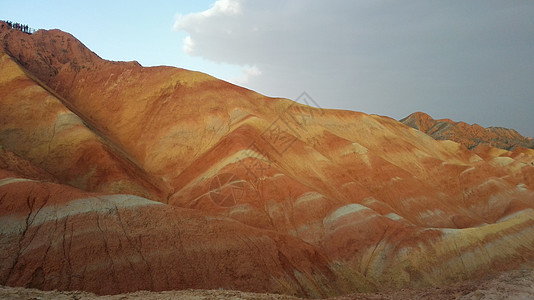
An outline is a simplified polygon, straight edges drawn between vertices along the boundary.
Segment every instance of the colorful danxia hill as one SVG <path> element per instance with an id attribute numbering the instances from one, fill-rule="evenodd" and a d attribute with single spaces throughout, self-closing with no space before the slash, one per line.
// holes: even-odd
<path id="1" fill-rule="evenodd" d="M 469 149 L 477 151 L 475 148 L 482 146 L 482 149 L 486 149 L 487 146 L 509 150 L 513 150 L 519 147 L 530 148 L 534 148 L 534 139 L 521 136 L 518 132 L 512 129 L 497 127 L 484 128 L 478 124 L 471 125 L 464 122 L 455 122 L 449 119 L 435 120 L 425 113 L 417 112 L 407 117 L 400 120 L 404 124 L 424 132 L 438 140 L 451 140 L 461 144 Z"/>
<path id="2" fill-rule="evenodd" d="M 116 294 L 141 290 L 224 289 L 314 297 L 326 297 L 351 293 L 445 285 L 502 271 L 531 267 L 534 261 L 534 150 L 522 146 L 504 145 L 505 150 L 489 144 L 476 147 L 448 140 L 439 140 L 390 118 L 350 111 L 319 109 L 304 104 L 310 96 L 303 94 L 301 104 L 287 99 L 270 98 L 201 73 L 170 67 L 143 67 L 135 62 L 114 62 L 101 59 L 70 34 L 57 30 L 40 30 L 30 35 L 0 23 L 0 250 L 0 285 L 48 290 L 80 290 L 101 294 Z"/>

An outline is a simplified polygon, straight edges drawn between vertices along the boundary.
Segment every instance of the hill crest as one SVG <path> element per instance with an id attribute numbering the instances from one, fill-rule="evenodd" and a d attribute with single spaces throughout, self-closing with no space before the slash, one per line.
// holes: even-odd
<path id="1" fill-rule="evenodd" d="M 436 120 L 426 113 L 420 112 L 415 112 L 399 121 L 411 127 L 419 130 L 431 136 L 437 140 L 451 140 L 460 143 L 469 149 L 473 149 L 480 145 L 485 145 L 507 150 L 512 150 L 517 147 L 534 148 L 534 140 L 529 137 L 524 137 L 515 130 L 502 127 L 491 127 L 485 128 L 477 124 L 470 124 L 463 122 L 456 122 L 450 119 L 442 119 Z"/>

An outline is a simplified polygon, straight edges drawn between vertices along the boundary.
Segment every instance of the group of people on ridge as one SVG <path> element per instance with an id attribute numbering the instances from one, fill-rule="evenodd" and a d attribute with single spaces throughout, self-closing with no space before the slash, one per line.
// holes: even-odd
<path id="1" fill-rule="evenodd" d="M 31 28 L 27 25 L 18 23 L 14 23 L 10 21 L 6 21 L 7 25 L 14 29 L 16 29 L 26 33 L 31 34 L 35 32 L 35 30 Z"/>

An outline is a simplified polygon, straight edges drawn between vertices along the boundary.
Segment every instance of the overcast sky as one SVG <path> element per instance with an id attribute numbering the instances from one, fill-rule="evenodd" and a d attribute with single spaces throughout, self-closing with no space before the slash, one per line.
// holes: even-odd
<path id="1" fill-rule="evenodd" d="M 0 1 L 0 19 L 18 19 L 40 28 L 59 28 L 72 33 L 103 58 L 119 60 L 137 60 L 144 65 L 169 65 L 202 71 L 268 95 L 294 99 L 305 90 L 321 107 L 347 109 L 389 116 L 398 119 L 416 111 L 425 111 L 435 118 L 445 118 L 488 126 L 512 127 L 525 135 L 534 137 L 534 1 L 465 1 L 385 1 L 377 0 L 359 1 L 279 0 L 261 1 L 247 0 L 191 1 L 93 1 L 82 4 L 70 1 Z M 28 5 L 24 11 L 20 5 Z"/>

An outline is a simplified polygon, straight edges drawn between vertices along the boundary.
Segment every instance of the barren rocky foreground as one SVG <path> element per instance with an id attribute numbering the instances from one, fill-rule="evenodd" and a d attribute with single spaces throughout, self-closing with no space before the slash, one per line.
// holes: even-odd
<path id="1" fill-rule="evenodd" d="M 477 129 L 458 142 L 437 139 L 391 118 L 351 111 L 332 110 L 309 106 L 313 99 L 305 93 L 296 101 L 267 97 L 198 72 L 170 67 L 143 67 L 135 62 L 104 61 L 70 34 L 57 30 L 39 30 L 31 35 L 0 24 L 0 285 L 5 286 L 94 293 L 98 295 L 113 295 L 146 291 L 201 290 L 205 293 L 239 293 L 231 290 L 312 298 L 326 298 L 353 294 L 401 290 L 396 295 L 434 286 L 443 286 L 527 267 L 534 261 L 534 149 L 507 143 L 504 150 L 486 142 L 469 150 L 469 139 L 480 142 Z"/>
<path id="2" fill-rule="evenodd" d="M 534 299 L 534 271 L 530 269 L 522 269 L 490 275 L 475 281 L 469 281 L 449 286 L 420 289 L 404 289 L 392 292 L 357 294 L 331 298 L 331 300 L 388 300 L 423 299 L 446 300 L 453 299 L 476 300 L 480 299 L 493 300 L 509 299 L 520 300 Z M 285 295 L 251 293 L 223 290 L 185 290 L 181 291 L 151 292 L 143 291 L 132 293 L 109 296 L 98 296 L 90 293 L 75 291 L 71 292 L 49 291 L 42 291 L 33 289 L 17 288 L 1 286 L 0 291 L 0 298 L 17 300 L 42 299 L 51 299 L 66 300 L 70 299 L 103 300 L 138 299 L 156 300 L 171 299 L 197 300 L 220 299 L 264 299 L 293 300 L 304 299 Z"/>

